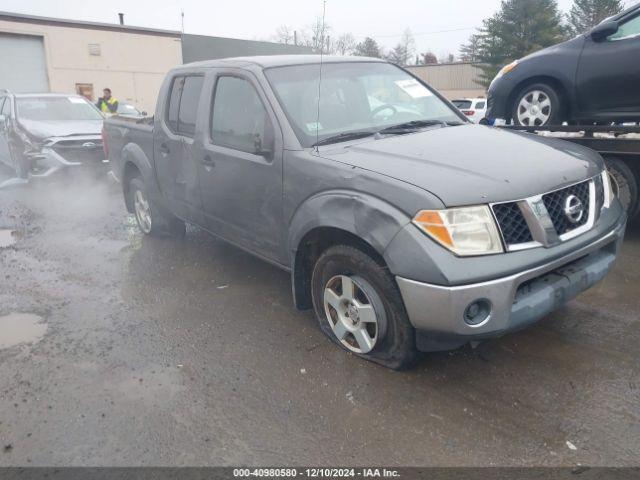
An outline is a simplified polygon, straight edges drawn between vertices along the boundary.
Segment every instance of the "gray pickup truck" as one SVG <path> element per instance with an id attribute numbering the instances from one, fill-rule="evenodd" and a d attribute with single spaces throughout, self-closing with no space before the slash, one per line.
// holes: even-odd
<path id="1" fill-rule="evenodd" d="M 216 60 L 180 66 L 169 72 L 160 92 L 155 117 L 139 120 L 114 117 L 105 121 L 105 139 L 115 175 L 122 183 L 126 206 L 144 233 L 183 235 L 188 221 L 290 272 L 294 301 L 298 309 L 314 309 L 323 332 L 339 345 L 361 357 L 397 369 L 411 366 L 420 351 L 446 350 L 513 331 L 535 322 L 602 279 L 613 266 L 627 222 L 600 155 L 586 148 L 555 139 L 473 125 L 437 92 L 399 67 L 377 59 L 324 57 L 322 64 L 317 56 L 275 56 Z"/>

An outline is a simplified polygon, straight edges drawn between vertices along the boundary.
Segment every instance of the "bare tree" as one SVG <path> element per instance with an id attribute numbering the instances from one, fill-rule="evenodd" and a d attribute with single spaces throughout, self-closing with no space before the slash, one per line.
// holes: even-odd
<path id="1" fill-rule="evenodd" d="M 420 54 L 420 62 L 422 65 L 437 64 L 438 60 L 436 56 L 433 52 L 429 51 L 425 52 Z"/>
<path id="2" fill-rule="evenodd" d="M 294 44 L 294 29 L 287 25 L 282 25 L 276 29 L 276 32 L 273 38 L 275 42 L 285 44 Z"/>
<path id="3" fill-rule="evenodd" d="M 354 37 L 351 33 L 346 33 L 339 36 L 335 42 L 334 47 L 335 53 L 341 55 L 350 55 L 354 53 L 356 46 L 356 41 Z"/>
<path id="4" fill-rule="evenodd" d="M 406 29 L 402 35 L 398 44 L 387 54 L 386 58 L 391 62 L 400 65 L 408 65 L 412 59 L 415 52 L 415 40 L 410 30 L 411 29 Z"/>

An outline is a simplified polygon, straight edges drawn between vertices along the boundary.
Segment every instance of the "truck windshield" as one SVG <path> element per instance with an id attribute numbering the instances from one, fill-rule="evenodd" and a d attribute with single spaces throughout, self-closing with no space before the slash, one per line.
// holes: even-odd
<path id="1" fill-rule="evenodd" d="M 307 148 L 319 141 L 344 133 L 355 132 L 377 131 L 390 126 L 415 121 L 434 120 L 445 122 L 461 122 L 461 118 L 428 88 L 403 70 L 389 63 L 364 62 L 325 63 L 322 67 L 320 98 L 318 102 L 320 65 L 318 64 L 266 68 L 265 73 L 275 92 L 301 144 Z"/>
<path id="2" fill-rule="evenodd" d="M 17 117 L 23 119 L 37 121 L 64 121 L 87 120 L 102 120 L 103 118 L 99 111 L 91 104 L 81 97 L 68 96 L 70 97 L 61 96 L 59 97 L 25 97 L 16 99 L 17 113 Z"/>

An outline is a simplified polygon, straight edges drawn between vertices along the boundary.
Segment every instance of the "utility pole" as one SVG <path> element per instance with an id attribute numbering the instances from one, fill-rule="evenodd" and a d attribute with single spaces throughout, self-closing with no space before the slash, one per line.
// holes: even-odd
<path id="1" fill-rule="evenodd" d="M 294 30 L 294 45 L 298 46 L 297 45 L 297 32 L 298 31 Z"/>

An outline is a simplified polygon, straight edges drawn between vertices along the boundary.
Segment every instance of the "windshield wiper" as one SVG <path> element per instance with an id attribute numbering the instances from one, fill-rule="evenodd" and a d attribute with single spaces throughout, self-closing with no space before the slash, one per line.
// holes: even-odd
<path id="1" fill-rule="evenodd" d="M 447 122 L 439 120 L 415 120 L 387 127 L 375 133 L 383 135 L 388 134 L 398 134 L 411 132 L 427 127 L 439 125 L 445 127 L 449 125 Z"/>
<path id="2" fill-rule="evenodd" d="M 351 140 L 362 138 L 373 135 L 377 132 L 369 131 L 358 131 L 356 132 L 348 132 L 342 133 L 328 137 L 317 142 L 311 145 L 313 147 L 341 142 Z"/>

